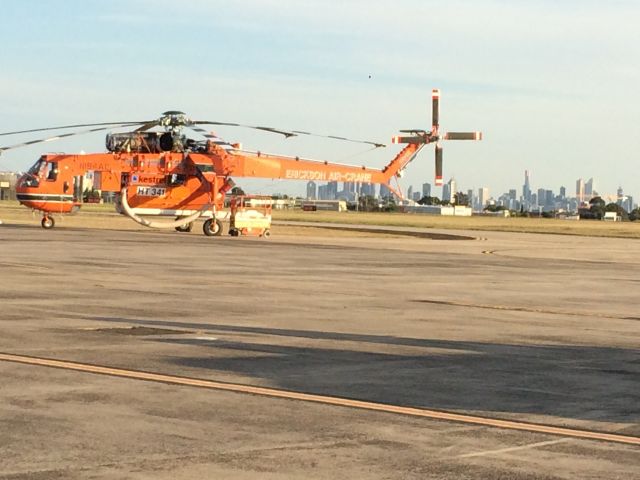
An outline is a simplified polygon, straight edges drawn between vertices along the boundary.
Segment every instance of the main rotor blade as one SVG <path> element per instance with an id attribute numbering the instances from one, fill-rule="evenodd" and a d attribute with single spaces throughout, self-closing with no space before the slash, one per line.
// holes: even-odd
<path id="1" fill-rule="evenodd" d="M 186 127 L 197 132 L 206 138 L 210 139 L 210 141 L 214 143 L 228 151 L 229 150 L 236 150 L 236 148 L 231 144 L 225 141 L 216 135 L 202 128 L 192 125 Z"/>
<path id="2" fill-rule="evenodd" d="M 43 131 L 60 130 L 74 128 L 78 128 L 98 126 L 103 126 L 116 125 L 115 129 L 120 126 L 130 126 L 145 123 L 144 121 L 133 121 L 129 122 L 105 122 L 101 123 L 79 124 L 61 126 L 41 128 L 24 130 L 18 131 L 6 132 L 0 133 L 0 136 L 14 135 L 15 134 L 31 133 Z"/>
<path id="3" fill-rule="evenodd" d="M 445 140 L 482 140 L 482 132 L 447 132 L 441 137 Z"/>
<path id="4" fill-rule="evenodd" d="M 356 143 L 360 143 L 372 145 L 376 148 L 384 147 L 387 145 L 377 142 L 352 139 L 340 136 L 317 134 L 311 132 L 295 130 L 288 131 L 272 127 L 258 126 L 253 126 L 229 122 L 201 121 L 192 121 L 192 125 L 204 124 L 248 128 L 284 135 L 287 138 L 302 135 L 319 137 Z"/>
<path id="5" fill-rule="evenodd" d="M 386 147 L 386 144 L 378 143 L 378 142 L 362 140 L 352 139 L 340 136 L 328 135 L 317 134 L 309 132 L 293 130 L 293 133 L 300 135 L 304 135 L 318 137 L 338 140 L 350 142 L 354 143 L 358 143 L 372 145 L 376 148 L 382 148 Z"/>
<path id="6" fill-rule="evenodd" d="M 440 89 L 432 89 L 432 122 L 433 132 L 437 132 L 439 127 L 439 109 Z"/>
<path id="7" fill-rule="evenodd" d="M 443 151 L 442 147 L 438 144 L 436 144 L 435 149 L 435 186 L 443 186 Z"/>
<path id="8" fill-rule="evenodd" d="M 124 123 L 122 124 L 110 124 L 110 126 L 94 128 L 80 131 L 76 132 L 71 132 L 62 134 L 55 136 L 42 139 L 33 140 L 16 144 L 3 147 L 0 147 L 0 153 L 6 151 L 28 146 L 35 144 L 53 141 L 68 137 L 90 133 L 100 131 L 113 129 L 123 127 L 132 126 L 128 123 Z"/>
<path id="9" fill-rule="evenodd" d="M 205 121 L 193 121 L 190 125 L 199 125 L 206 124 L 210 125 L 229 126 L 237 127 L 254 129 L 278 134 L 283 135 L 287 138 L 292 137 L 297 135 L 293 132 L 277 129 L 272 127 L 256 126 L 235 123 L 229 122 Z"/>
<path id="10" fill-rule="evenodd" d="M 143 123 L 143 125 L 135 130 L 135 132 L 143 132 L 148 130 L 156 126 L 160 125 L 160 119 L 155 119 L 157 120 L 153 120 L 144 122 L 140 122 L 138 123 Z"/>

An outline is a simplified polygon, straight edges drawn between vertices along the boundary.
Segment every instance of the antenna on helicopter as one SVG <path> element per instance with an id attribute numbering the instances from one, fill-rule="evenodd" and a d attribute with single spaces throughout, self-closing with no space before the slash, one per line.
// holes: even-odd
<path id="1" fill-rule="evenodd" d="M 430 132 L 423 129 L 416 129 L 400 130 L 401 133 L 408 133 L 412 135 L 408 136 L 396 136 L 392 138 L 392 143 L 417 144 L 424 144 L 435 143 L 435 186 L 443 186 L 443 149 L 440 140 L 482 140 L 482 132 L 477 131 L 473 132 L 450 132 L 440 133 L 439 116 L 440 89 L 432 89 L 432 128 Z"/>

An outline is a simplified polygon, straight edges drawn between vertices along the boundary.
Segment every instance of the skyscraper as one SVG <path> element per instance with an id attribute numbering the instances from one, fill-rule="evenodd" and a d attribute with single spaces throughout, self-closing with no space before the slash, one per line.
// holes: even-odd
<path id="1" fill-rule="evenodd" d="M 549 208 L 554 208 L 555 206 L 555 197 L 552 190 L 546 190 L 545 193 L 545 206 Z"/>
<path id="2" fill-rule="evenodd" d="M 576 182 L 576 198 L 580 204 L 585 202 L 585 184 L 583 179 L 579 178 Z"/>
<path id="3" fill-rule="evenodd" d="M 442 202 L 447 202 L 451 203 L 451 192 L 450 185 L 451 184 L 447 183 L 442 186 Z"/>
<path id="4" fill-rule="evenodd" d="M 477 206 L 478 206 L 477 210 L 482 210 L 487 205 L 489 198 L 489 188 L 487 187 L 482 187 L 478 189 L 478 201 Z"/>
<path id="5" fill-rule="evenodd" d="M 317 187 L 315 182 L 310 180 L 307 184 L 306 193 L 306 198 L 310 200 L 314 200 L 317 199 Z"/>
<path id="6" fill-rule="evenodd" d="M 518 208 L 517 193 L 516 189 L 510 189 L 508 193 L 508 202 L 507 207 L 508 205 L 509 210 L 515 210 Z"/>
<path id="7" fill-rule="evenodd" d="M 332 181 L 327 183 L 327 198 L 333 200 L 337 198 L 338 186 L 338 185 L 337 181 Z"/>
<path id="8" fill-rule="evenodd" d="M 447 201 L 452 204 L 455 203 L 456 186 L 456 182 L 454 178 L 451 178 L 447 184 L 443 185 L 442 201 Z"/>
<path id="9" fill-rule="evenodd" d="M 523 198 L 524 202 L 527 207 L 532 203 L 531 200 L 530 174 L 529 170 L 525 170 L 525 178 L 523 188 Z"/>
<path id="10" fill-rule="evenodd" d="M 589 201 L 594 195 L 594 182 L 593 178 L 590 178 L 584 185 L 584 191 L 585 201 Z"/>
<path id="11" fill-rule="evenodd" d="M 422 196 L 425 197 L 431 196 L 431 184 L 429 183 L 424 183 L 422 186 Z"/>

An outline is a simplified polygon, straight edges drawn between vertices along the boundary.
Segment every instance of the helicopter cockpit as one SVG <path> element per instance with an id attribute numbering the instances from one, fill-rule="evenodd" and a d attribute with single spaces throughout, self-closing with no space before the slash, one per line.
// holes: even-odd
<path id="1" fill-rule="evenodd" d="M 42 157 L 36 161 L 36 162 L 19 181 L 19 186 L 26 187 L 38 187 L 42 179 L 50 181 L 54 181 L 57 180 L 58 172 L 58 162 L 54 161 L 49 161 Z"/>

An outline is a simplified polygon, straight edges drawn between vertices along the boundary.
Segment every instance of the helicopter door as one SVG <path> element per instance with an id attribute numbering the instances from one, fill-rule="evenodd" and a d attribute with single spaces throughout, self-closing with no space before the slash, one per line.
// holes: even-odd
<path id="1" fill-rule="evenodd" d="M 73 188 L 73 201 L 76 202 L 82 202 L 83 194 L 83 184 L 84 176 L 80 175 L 79 176 L 75 176 L 73 177 L 74 181 Z"/>

